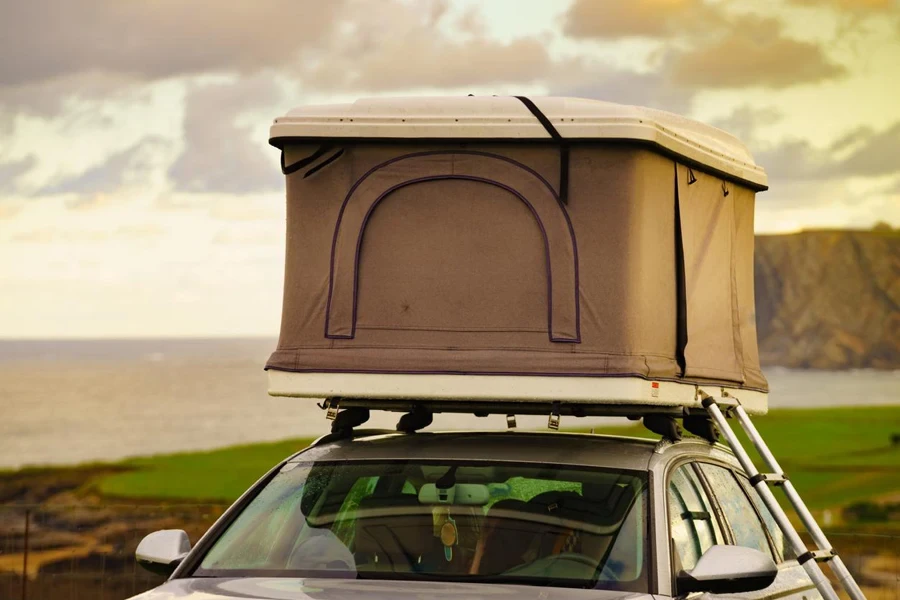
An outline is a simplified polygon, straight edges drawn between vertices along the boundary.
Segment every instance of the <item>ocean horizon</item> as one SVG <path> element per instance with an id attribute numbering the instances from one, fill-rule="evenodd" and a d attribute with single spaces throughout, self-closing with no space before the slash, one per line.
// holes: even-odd
<path id="1" fill-rule="evenodd" d="M 126 457 L 210 449 L 232 445 L 321 435 L 330 431 L 324 413 L 312 399 L 268 397 L 264 364 L 276 343 L 275 337 L 186 338 L 40 339 L 0 340 L 0 468 L 18 468 L 28 465 L 67 465 L 98 461 L 115 461 Z M 900 404 L 900 370 L 815 371 L 770 367 L 764 369 L 770 384 L 770 408 L 803 408 Z M 436 415 L 432 429 L 505 429 L 503 416 L 480 418 L 469 415 Z M 563 418 L 563 427 L 631 423 L 623 419 Z M 375 413 L 367 426 L 394 428 L 399 414 Z M 518 417 L 519 428 L 546 427 L 545 416 Z"/>

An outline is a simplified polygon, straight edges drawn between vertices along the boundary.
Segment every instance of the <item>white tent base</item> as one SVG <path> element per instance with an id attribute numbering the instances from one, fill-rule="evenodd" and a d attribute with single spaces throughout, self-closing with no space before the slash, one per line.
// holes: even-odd
<path id="1" fill-rule="evenodd" d="M 763 392 L 724 388 L 720 386 L 649 380 L 636 377 L 580 377 L 426 374 L 312 373 L 289 372 L 269 369 L 269 395 L 308 398 L 348 398 L 373 400 L 368 406 L 377 407 L 379 400 L 420 400 L 441 401 L 441 405 L 456 404 L 455 412 L 477 412 L 490 403 L 492 412 L 501 412 L 500 407 L 507 403 L 521 406 L 530 403 L 542 404 L 557 402 L 594 407 L 593 414 L 603 413 L 606 406 L 612 414 L 621 406 L 628 406 L 631 410 L 669 408 L 702 408 L 702 392 L 719 397 L 724 396 L 737 400 L 749 414 L 764 414 L 767 410 L 767 394 Z"/>

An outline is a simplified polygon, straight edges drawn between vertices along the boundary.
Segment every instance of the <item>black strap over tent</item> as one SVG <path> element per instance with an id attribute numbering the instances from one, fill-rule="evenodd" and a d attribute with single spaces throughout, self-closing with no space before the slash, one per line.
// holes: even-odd
<path id="1" fill-rule="evenodd" d="M 289 165 L 285 164 L 285 152 L 282 148 L 281 157 L 281 167 L 283 174 L 287 175 L 295 172 L 305 167 L 312 165 L 332 149 L 331 146 L 326 145 L 320 147 L 312 154 Z M 319 164 L 314 166 L 305 173 L 303 178 L 307 178 L 330 164 L 342 156 L 345 150 L 339 148 L 337 151 Z"/>
<path id="2" fill-rule="evenodd" d="M 285 152 L 282 148 L 281 157 L 281 168 L 284 175 L 290 174 L 313 163 L 327 153 L 332 148 L 329 146 L 322 146 L 313 153 L 312 154 L 289 165 L 285 165 Z"/>
<path id="3" fill-rule="evenodd" d="M 343 155 L 344 151 L 343 149 L 340 149 L 321 163 L 313 167 L 306 172 L 303 177 L 304 179 L 309 177 L 330 164 L 336 160 Z"/>
<path id="4" fill-rule="evenodd" d="M 560 151 L 560 170 L 559 193 L 561 201 L 567 205 L 569 170 L 569 144 L 556 129 L 551 122 L 529 98 L 522 96 L 514 96 L 521 101 L 542 125 L 550 136 L 559 143 Z"/>

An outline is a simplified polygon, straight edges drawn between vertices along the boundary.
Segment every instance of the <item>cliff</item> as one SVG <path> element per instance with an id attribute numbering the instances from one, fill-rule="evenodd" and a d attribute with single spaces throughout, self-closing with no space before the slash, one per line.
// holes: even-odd
<path id="1" fill-rule="evenodd" d="M 762 365 L 828 369 L 867 368 L 890 369 L 900 368 L 900 230 L 866 231 L 809 231 L 785 235 L 761 235 L 756 237 L 755 274 L 757 322 Z"/>

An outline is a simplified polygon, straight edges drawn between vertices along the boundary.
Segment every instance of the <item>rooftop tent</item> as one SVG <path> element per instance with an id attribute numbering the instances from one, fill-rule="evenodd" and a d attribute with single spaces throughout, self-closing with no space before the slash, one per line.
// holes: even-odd
<path id="1" fill-rule="evenodd" d="M 449 97 L 441 98 L 364 99 L 351 104 L 300 107 L 273 122 L 270 142 L 280 150 L 287 191 L 286 267 L 282 324 L 278 346 L 267 363 L 271 394 L 291 396 L 472 401 L 558 401 L 589 404 L 700 405 L 698 389 L 728 390 L 751 412 L 765 412 L 767 384 L 759 368 L 753 290 L 753 217 L 755 192 L 766 189 L 766 175 L 738 140 L 712 127 L 661 111 L 589 100 L 565 98 Z"/>

